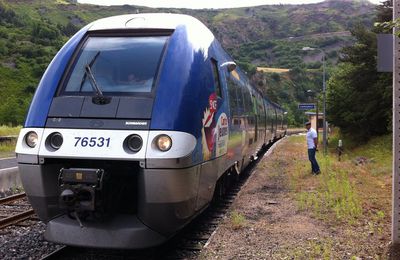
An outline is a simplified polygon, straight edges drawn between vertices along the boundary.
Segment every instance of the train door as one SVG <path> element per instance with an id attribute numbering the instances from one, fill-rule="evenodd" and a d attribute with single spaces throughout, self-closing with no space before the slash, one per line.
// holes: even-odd
<path id="1" fill-rule="evenodd" d="M 276 109 L 277 113 L 277 136 L 278 138 L 282 137 L 282 125 L 283 123 L 282 110 L 279 108 Z"/>
<path id="2" fill-rule="evenodd" d="M 273 141 L 274 126 L 273 113 L 273 109 L 272 105 L 268 102 L 266 102 L 267 111 L 267 115 L 268 133 L 268 141 L 271 142 Z"/>
<path id="3" fill-rule="evenodd" d="M 255 140 L 255 117 L 254 108 L 252 100 L 252 93 L 247 83 L 246 85 L 244 85 L 242 89 L 243 97 L 245 105 L 245 115 L 247 127 L 246 136 L 246 140 L 247 148 L 249 148 L 254 144 Z"/>
<path id="4" fill-rule="evenodd" d="M 229 123 L 228 119 L 230 116 L 229 106 L 227 101 L 227 94 L 225 90 L 226 88 L 226 82 L 224 73 L 221 73 L 219 67 L 217 60 L 212 58 L 211 63 L 213 75 L 215 92 L 217 99 L 217 115 L 216 113 L 217 118 L 216 123 L 217 121 L 216 130 L 216 157 L 224 156 L 227 152 L 229 136 Z"/>
<path id="5" fill-rule="evenodd" d="M 210 103 L 210 107 L 216 110 L 215 114 L 217 118 L 215 131 L 216 131 L 215 156 L 216 158 L 225 156 L 228 150 L 229 136 L 229 124 L 227 114 L 229 115 L 230 111 L 229 106 L 226 101 L 228 99 L 226 91 L 227 87 L 228 86 L 224 85 L 225 75 L 219 71 L 218 61 L 212 58 L 210 60 L 213 79 L 213 84 L 216 97 L 217 100 L 215 104 Z M 224 171 L 227 164 L 228 164 L 227 160 L 216 159 L 214 160 L 209 160 L 201 165 L 199 183 L 199 187 L 197 195 L 196 210 L 199 210 L 205 206 L 212 198 L 213 192 L 209 192 L 215 189 L 215 184 Z"/>
<path id="6" fill-rule="evenodd" d="M 278 129 L 278 123 L 277 110 L 275 106 L 273 106 L 273 114 L 274 130 L 273 135 L 274 141 L 277 137 Z"/>
<path id="7" fill-rule="evenodd" d="M 232 164 L 237 161 L 241 163 L 242 159 L 242 152 L 244 147 L 245 141 L 245 136 L 243 136 L 246 130 L 245 122 L 243 116 L 245 112 L 244 108 L 244 104 L 243 97 L 240 85 L 240 79 L 239 75 L 235 70 L 230 73 L 226 72 L 227 86 L 228 90 L 229 108 L 230 113 L 229 130 L 228 153 L 227 160 L 228 158 L 228 163 Z"/>
<path id="8" fill-rule="evenodd" d="M 253 90 L 253 95 L 252 93 L 255 118 L 255 133 L 256 151 L 260 150 L 265 141 L 265 113 L 264 106 L 262 102 L 263 100 L 261 96 L 258 92 Z"/>
<path id="9" fill-rule="evenodd" d="M 252 109 L 253 114 L 254 126 L 254 142 L 257 143 L 258 141 L 258 135 L 259 137 L 258 131 L 258 127 L 259 121 L 258 117 L 259 113 L 257 110 L 257 99 L 254 92 L 252 90 L 251 92 Z"/>
<path id="10" fill-rule="evenodd" d="M 286 135 L 287 125 L 287 113 L 283 108 L 282 111 L 282 136 L 285 136 Z"/>
<path id="11" fill-rule="evenodd" d="M 275 109 L 273 105 L 271 104 L 269 105 L 270 109 L 270 113 L 271 129 L 271 141 L 273 141 L 275 137 L 276 128 L 275 113 Z"/>
<path id="12" fill-rule="evenodd" d="M 285 129 L 284 124 L 284 110 L 282 109 L 280 110 L 281 124 L 280 128 L 281 132 L 281 137 L 285 136 L 284 135 L 285 130 L 283 129 Z"/>
<path id="13" fill-rule="evenodd" d="M 243 103 L 242 106 L 243 112 L 241 115 L 243 128 L 242 135 L 242 154 L 246 154 L 249 144 L 250 135 L 249 130 L 250 132 L 249 123 L 250 120 L 249 115 L 250 117 L 249 109 L 251 109 L 251 102 L 249 105 L 249 100 L 247 94 L 247 90 L 246 86 L 242 85 L 240 87 L 240 94 L 242 98 Z"/>
<path id="14" fill-rule="evenodd" d="M 266 113 L 262 96 L 258 93 L 257 94 L 257 100 L 256 98 L 257 103 L 258 119 L 259 125 L 258 123 L 259 142 L 261 145 L 261 146 L 265 143 L 266 119 Z"/>
<path id="15" fill-rule="evenodd" d="M 264 117 L 263 115 L 264 121 L 264 143 L 267 144 L 268 144 L 269 140 L 268 139 L 268 134 L 269 130 L 268 127 L 268 123 L 267 106 L 266 102 L 262 97 L 261 101 L 264 112 Z"/>

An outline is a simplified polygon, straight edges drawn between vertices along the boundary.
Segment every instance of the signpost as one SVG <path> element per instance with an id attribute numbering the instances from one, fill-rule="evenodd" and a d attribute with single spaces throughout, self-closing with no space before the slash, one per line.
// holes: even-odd
<path id="1" fill-rule="evenodd" d="M 298 105 L 298 109 L 301 110 L 307 110 L 316 109 L 316 126 L 317 136 L 317 140 L 319 140 L 318 122 L 318 115 L 319 117 L 318 110 L 318 102 L 317 104 L 313 103 L 301 103 L 299 104 Z"/>
<path id="2" fill-rule="evenodd" d="M 298 104 L 298 109 L 301 110 L 308 110 L 315 109 L 316 107 L 314 103 L 302 103 Z"/>

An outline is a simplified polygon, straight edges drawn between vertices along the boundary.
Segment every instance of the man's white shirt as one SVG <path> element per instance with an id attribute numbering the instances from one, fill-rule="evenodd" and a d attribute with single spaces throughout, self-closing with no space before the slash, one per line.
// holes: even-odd
<path id="1" fill-rule="evenodd" d="M 306 136 L 308 149 L 312 149 L 315 148 L 314 138 L 317 138 L 317 133 L 315 129 L 311 128 L 307 131 L 307 132 Z"/>

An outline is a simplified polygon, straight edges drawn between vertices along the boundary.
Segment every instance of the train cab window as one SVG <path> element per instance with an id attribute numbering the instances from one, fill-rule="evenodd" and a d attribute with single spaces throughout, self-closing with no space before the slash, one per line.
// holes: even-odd
<path id="1" fill-rule="evenodd" d="M 164 47 L 168 38 L 167 36 L 142 37 L 114 37 L 92 36 L 87 38 L 78 53 L 64 81 L 64 87 L 60 95 L 82 94 L 85 95 L 92 93 L 96 88 L 95 84 L 102 92 L 115 94 L 122 93 L 147 93 L 151 92 Z"/>
<path id="2" fill-rule="evenodd" d="M 214 79 L 214 84 L 217 96 L 220 98 L 223 98 L 222 94 L 222 90 L 221 87 L 219 74 L 218 69 L 218 65 L 216 60 L 212 59 L 211 60 L 213 73 Z"/>

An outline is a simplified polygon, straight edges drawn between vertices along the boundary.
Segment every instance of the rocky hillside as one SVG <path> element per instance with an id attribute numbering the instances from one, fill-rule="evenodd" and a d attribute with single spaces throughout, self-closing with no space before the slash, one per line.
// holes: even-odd
<path id="1" fill-rule="evenodd" d="M 0 0 L 0 99 L 5 101 L 0 103 L 0 124 L 19 124 L 23 122 L 25 113 L 40 78 L 48 64 L 57 51 L 73 33 L 86 24 L 100 18 L 120 14 L 150 12 L 167 12 L 188 14 L 197 17 L 209 27 L 227 50 L 246 71 L 255 72 L 255 66 L 294 68 L 307 62 L 309 68 L 320 68 L 318 52 L 301 52 L 302 46 L 312 46 L 322 48 L 326 51 L 330 63 L 334 64 L 337 57 L 337 49 L 352 42 L 348 31 L 354 24 L 359 23 L 370 26 L 373 18 L 374 6 L 366 1 L 352 1 L 334 0 L 312 5 L 282 5 L 216 10 L 161 9 L 133 6 L 101 6 L 78 4 L 74 1 L 60 0 Z"/>

